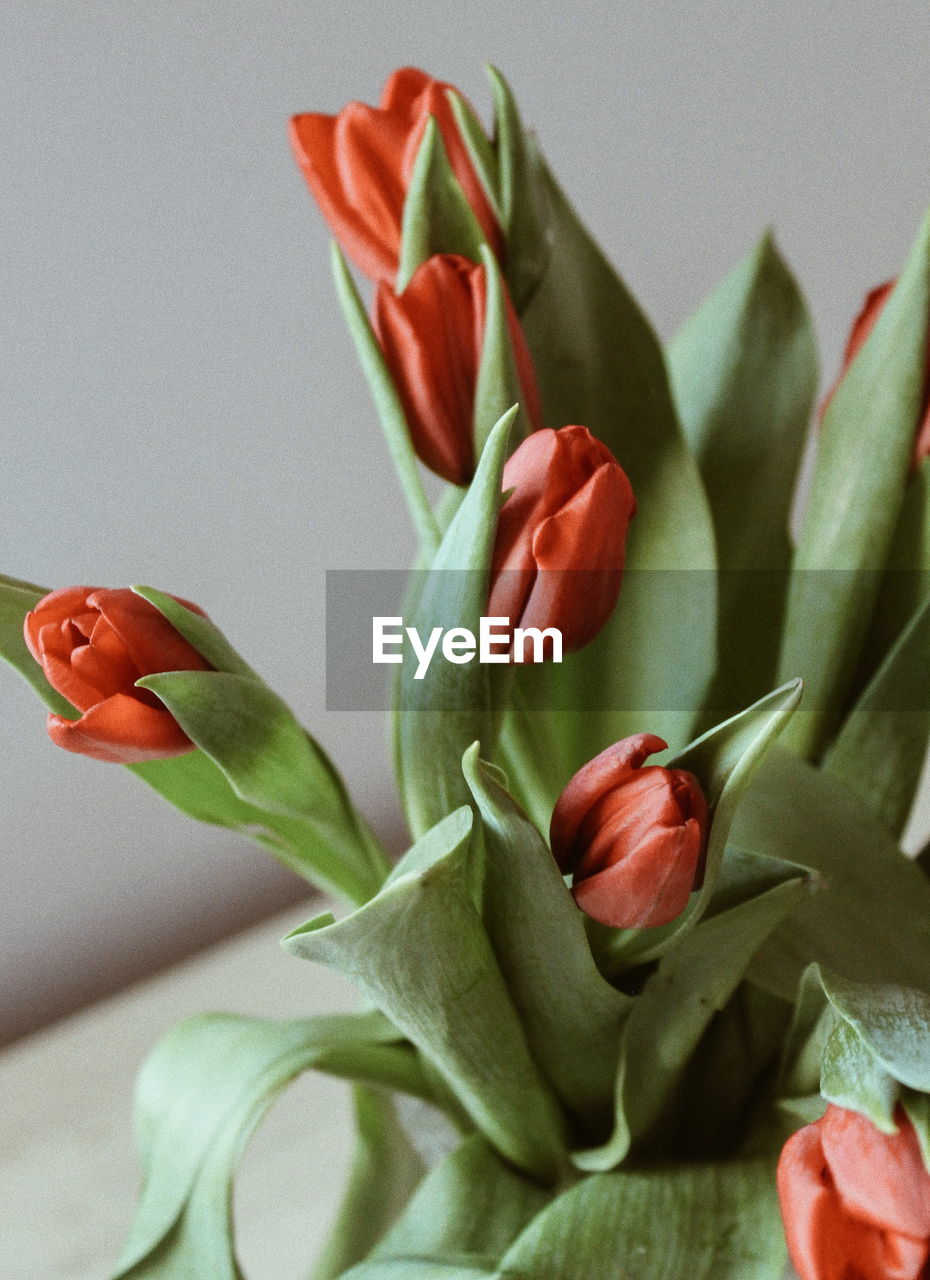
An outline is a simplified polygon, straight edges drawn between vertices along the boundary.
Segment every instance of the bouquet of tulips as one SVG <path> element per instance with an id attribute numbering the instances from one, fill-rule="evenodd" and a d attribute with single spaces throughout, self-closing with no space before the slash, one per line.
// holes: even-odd
<path id="1" fill-rule="evenodd" d="M 271 1100 L 298 1073 L 315 1068 L 352 1082 L 358 1158 L 314 1280 L 476 1280 L 517 1276 L 545 1280 L 779 1280 L 789 1256 L 803 1280 L 919 1280 L 930 1275 L 930 860 L 900 851 L 930 732 L 930 414 L 928 410 L 929 220 L 897 278 L 868 296 L 834 388 L 816 412 L 816 353 L 803 297 L 769 235 L 731 272 L 665 349 L 559 189 L 502 76 L 491 70 L 495 122 L 489 134 L 453 87 L 410 68 L 391 75 L 379 104 L 294 118 L 296 159 L 334 235 L 335 283 L 421 548 L 397 616 L 372 612 L 359 652 L 392 668 L 394 762 L 413 843 L 393 868 L 320 746 L 199 607 L 155 589 L 46 588 L 2 579 L 0 648 L 50 708 L 47 731 L 58 747 L 127 766 L 191 817 L 246 832 L 339 904 L 283 939 L 289 953 L 334 967 L 360 989 L 362 1006 L 340 1015 L 273 1022 L 217 1013 L 182 1023 L 155 1048 L 138 1081 L 137 1116 L 145 1183 L 116 1277 L 236 1280 L 230 1188 L 240 1150 Z M 798 464 L 813 419 L 813 462 L 805 499 L 796 500 Z M 375 284 L 367 306 L 348 262 Z"/>

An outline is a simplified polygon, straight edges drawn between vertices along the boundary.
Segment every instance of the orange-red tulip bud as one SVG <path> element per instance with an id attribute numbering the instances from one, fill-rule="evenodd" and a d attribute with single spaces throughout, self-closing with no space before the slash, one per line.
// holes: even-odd
<path id="1" fill-rule="evenodd" d="M 386 84 L 378 108 L 354 101 L 335 116 L 316 113 L 296 115 L 291 124 L 291 139 L 296 159 L 325 217 L 346 253 L 366 275 L 373 279 L 393 279 L 397 274 L 404 202 L 418 150 L 429 116 L 435 119 L 453 171 L 494 252 L 501 252 L 501 233 L 491 206 L 471 163 L 447 94 L 452 86 L 433 79 L 421 70 L 407 67 L 394 72 Z"/>
<path id="2" fill-rule="evenodd" d="M 45 596 L 25 618 L 24 635 L 29 650 L 42 667 L 49 684 L 84 714 L 75 720 L 49 713 L 47 725 L 50 738 L 59 747 L 100 760 L 127 764 L 180 755 L 195 747 L 160 700 L 151 692 L 134 686 L 142 676 L 169 671 L 211 669 L 209 665 L 150 602 L 128 589 L 104 589 L 78 586 L 56 590 Z M 198 607 L 182 600 L 186 607 L 202 613 Z"/>
<path id="3" fill-rule="evenodd" d="M 802 1280 L 924 1280 L 930 1260 L 930 1178 L 923 1162 L 914 1128 L 901 1110 L 896 1113 L 897 1134 L 885 1135 L 860 1114 L 831 1104 L 822 1119 L 795 1132 L 782 1150 L 777 1173 L 778 1190 L 790 1257 Z"/>
<path id="4" fill-rule="evenodd" d="M 574 901 L 588 915 L 604 924 L 626 928 L 657 926 L 673 921 L 684 909 L 700 875 L 709 822 L 707 803 L 697 777 L 685 770 L 642 765 L 649 755 L 665 749 L 667 744 L 654 734 L 640 734 L 621 740 L 598 755 L 575 774 L 559 798 L 552 817 L 550 833 L 552 852 L 563 874 L 572 873 Z"/>
<path id="5" fill-rule="evenodd" d="M 457 255 L 434 255 L 421 264 L 400 296 L 385 282 L 379 283 L 375 298 L 373 324 L 406 413 L 414 448 L 423 463 L 452 483 L 467 484 L 475 469 L 473 415 L 484 334 L 487 289 L 485 268 Z M 541 425 L 539 396 L 531 357 L 510 298 L 505 296 L 509 332 L 526 415 L 534 430 Z"/>
<path id="6" fill-rule="evenodd" d="M 825 398 L 820 410 L 820 417 L 822 418 L 842 378 L 871 333 L 897 281 L 892 279 L 873 289 L 867 295 L 862 308 L 854 321 L 847 340 L 840 374 Z M 930 454 L 930 338 L 928 338 L 927 358 L 921 407 L 915 433 L 913 464 L 915 468 Z"/>
<path id="7" fill-rule="evenodd" d="M 500 511 L 493 554 L 488 614 L 510 618 L 512 626 L 560 629 L 565 651 L 577 650 L 594 638 L 609 618 L 619 594 L 624 566 L 627 529 L 637 507 L 629 479 L 608 448 L 581 426 L 567 426 L 559 430 L 543 429 L 525 439 L 504 466 L 502 488 L 511 492 Z"/>

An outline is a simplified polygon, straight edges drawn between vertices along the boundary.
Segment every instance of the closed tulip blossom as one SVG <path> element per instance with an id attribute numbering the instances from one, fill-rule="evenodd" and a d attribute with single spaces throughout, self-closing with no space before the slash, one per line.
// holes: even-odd
<path id="1" fill-rule="evenodd" d="M 49 736 L 57 746 L 98 760 L 128 764 L 180 755 L 195 748 L 163 703 L 151 692 L 134 686 L 142 676 L 169 671 L 206 670 L 211 667 L 153 605 L 131 590 L 78 587 L 58 589 L 45 596 L 25 618 L 24 633 L 29 651 L 40 664 L 50 685 L 82 713 L 76 720 L 49 713 L 47 724 Z M 202 614 L 198 607 L 182 600 L 184 606 Z"/>
<path id="2" fill-rule="evenodd" d="M 415 452 L 428 467 L 452 483 L 465 484 L 476 467 L 473 416 L 484 332 L 487 289 L 485 268 L 457 255 L 434 255 L 421 264 L 400 296 L 387 283 L 380 283 L 376 293 L 373 318 L 374 327 L 405 410 Z M 515 311 L 508 296 L 505 301 L 509 332 L 526 415 L 534 430 L 541 424 L 539 398 L 532 361 Z"/>
<path id="3" fill-rule="evenodd" d="M 896 280 L 889 280 L 869 292 L 859 313 L 854 321 L 847 340 L 840 374 L 821 406 L 820 414 L 822 418 L 842 378 L 870 335 L 895 286 Z M 913 466 L 916 470 L 924 458 L 930 455 L 930 337 L 928 337 L 927 357 L 921 405 L 915 430 Z"/>
<path id="4" fill-rule="evenodd" d="M 409 66 L 393 73 L 386 84 L 378 108 L 354 101 L 336 115 L 309 113 L 293 117 L 290 136 L 296 159 L 334 235 L 359 269 L 372 279 L 393 279 L 397 274 L 404 202 L 419 147 L 430 115 L 435 119 L 452 169 L 492 249 L 500 253 L 501 233 L 490 204 L 470 160 L 447 95 L 453 87 Z"/>
<path id="5" fill-rule="evenodd" d="M 628 527 L 637 507 L 628 477 L 608 448 L 581 425 L 536 431 L 523 441 L 504 466 L 502 488 L 509 494 L 500 511 L 492 560 L 488 614 L 509 618 L 512 626 L 559 629 L 565 652 L 580 649 L 597 635 L 613 611 L 621 587 Z"/>
<path id="6" fill-rule="evenodd" d="M 799 1130 L 786 1143 L 779 1161 L 777 1179 L 781 1210 L 791 1259 L 802 1280 L 924 1280 L 930 1272 L 930 1176 L 923 1162 L 915 1130 L 900 1108 L 894 1117 L 899 1132 L 886 1136 L 859 1113 L 830 1104 L 820 1120 Z"/>
<path id="7" fill-rule="evenodd" d="M 707 802 L 697 778 L 686 770 L 643 765 L 648 756 L 666 748 L 667 744 L 654 734 L 640 734 L 621 740 L 598 755 L 575 774 L 559 798 L 552 817 L 550 833 L 552 852 L 562 873 L 573 875 L 572 893 L 579 908 L 592 918 L 612 927 L 637 928 L 664 925 L 676 918 L 684 909 L 700 875 L 709 825 Z"/>

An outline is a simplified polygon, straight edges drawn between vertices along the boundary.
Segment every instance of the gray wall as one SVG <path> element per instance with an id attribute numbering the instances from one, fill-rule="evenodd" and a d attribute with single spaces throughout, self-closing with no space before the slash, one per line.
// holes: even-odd
<path id="1" fill-rule="evenodd" d="M 482 63 L 490 58 L 507 73 L 561 180 L 664 334 L 668 334 L 769 223 L 806 287 L 823 343 L 825 376 L 834 371 L 845 327 L 865 288 L 897 269 L 930 195 L 926 122 L 930 11 L 924 0 L 793 3 L 529 3 L 504 8 L 490 0 L 373 4 L 160 0 L 5 3 L 0 19 L 2 298 L 3 572 L 52 585 L 150 583 L 199 601 L 327 744 L 373 820 L 398 829 L 380 723 L 324 712 L 321 673 L 322 582 L 325 568 L 404 566 L 413 543 L 331 291 L 326 231 L 288 154 L 284 123 L 292 110 L 336 110 L 351 96 L 373 100 L 392 67 L 412 62 L 456 83 L 487 113 Z M 243 842 L 183 820 L 123 771 L 60 753 L 45 740 L 42 711 L 12 673 L 0 672 L 0 781 L 3 792 L 1 972 L 8 990 L 6 1033 L 64 1008 L 293 895 L 292 883 Z"/>

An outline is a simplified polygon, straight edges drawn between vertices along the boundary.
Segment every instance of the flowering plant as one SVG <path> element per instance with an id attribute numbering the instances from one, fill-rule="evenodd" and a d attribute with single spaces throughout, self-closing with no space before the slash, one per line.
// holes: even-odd
<path id="1" fill-rule="evenodd" d="M 292 126 L 296 157 L 335 236 L 335 283 L 422 548 L 403 617 L 421 662 L 394 651 L 394 758 L 413 843 L 394 867 L 319 745 L 198 606 L 153 589 L 46 588 L 0 579 L 0 651 L 49 706 L 48 732 L 57 746 L 127 766 L 191 817 L 246 832 L 339 903 L 283 940 L 288 952 L 332 966 L 361 989 L 363 1008 L 337 1016 L 276 1021 L 212 1014 L 181 1024 L 154 1051 L 139 1079 L 137 1106 L 144 1189 L 115 1278 L 240 1277 L 231 1224 L 231 1184 L 242 1145 L 280 1088 L 311 1067 L 353 1082 L 359 1155 L 315 1280 L 477 1280 L 486 1277 L 778 1280 L 788 1253 L 804 1280 L 918 1280 L 930 1271 L 930 858 L 900 850 L 930 733 L 929 465 L 926 443 L 930 220 L 895 282 L 870 295 L 820 420 L 808 495 L 791 536 L 795 482 L 816 388 L 815 344 L 800 291 L 769 236 L 733 271 L 665 350 L 557 186 L 502 77 L 491 71 L 496 120 L 490 137 L 455 89 L 410 68 L 392 75 L 377 109 L 354 102 L 337 116 L 299 115 Z M 375 285 L 370 318 L 341 249 Z M 422 467 L 446 483 L 430 502 Z"/>

